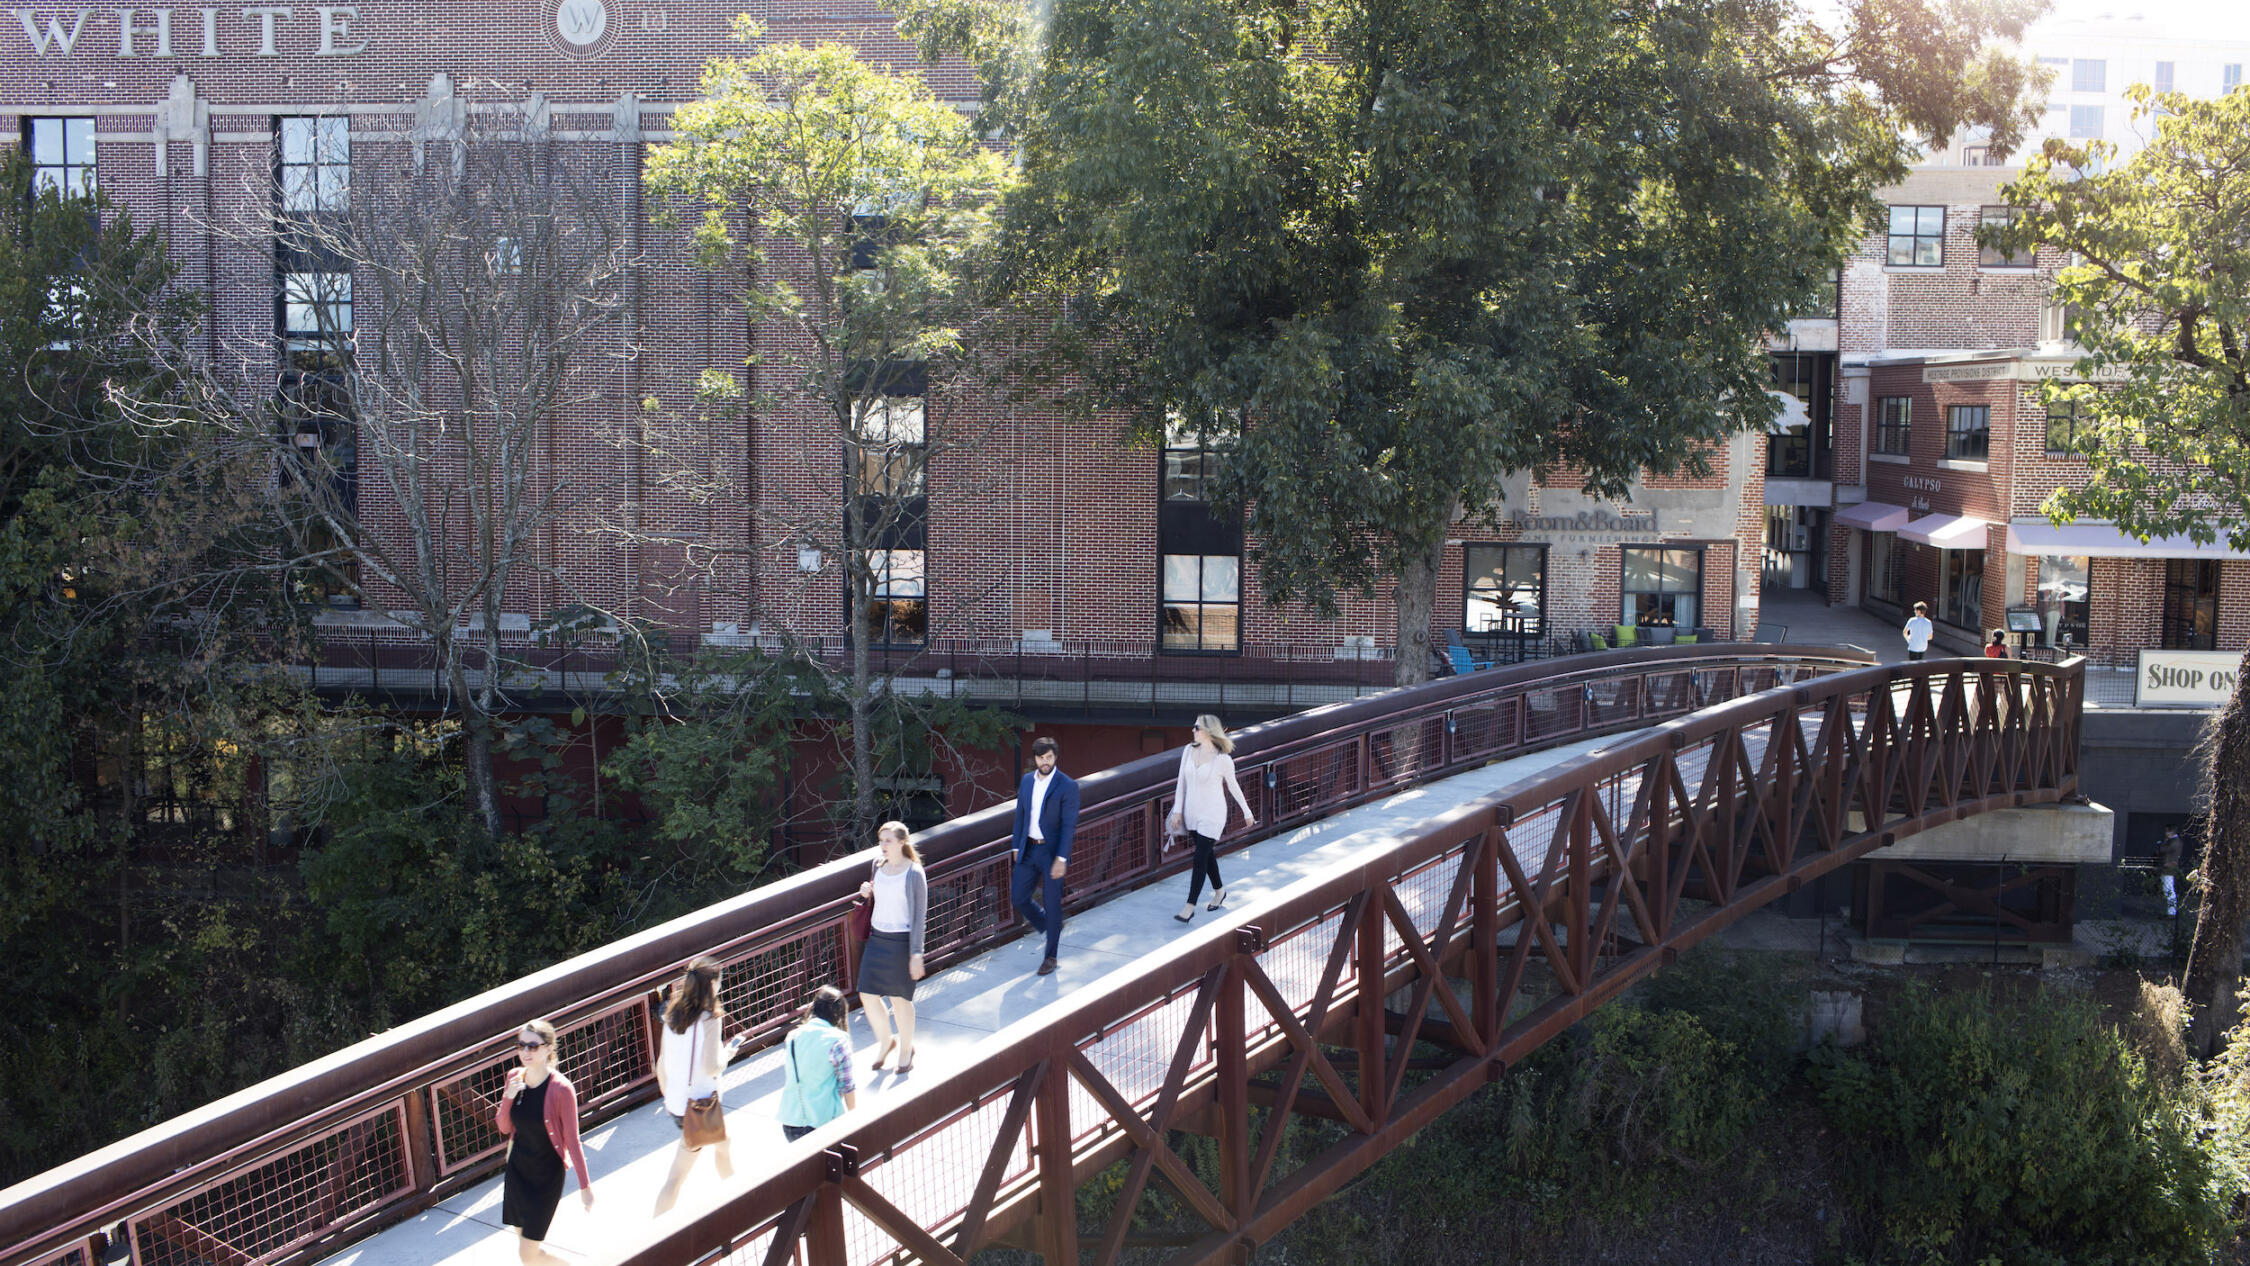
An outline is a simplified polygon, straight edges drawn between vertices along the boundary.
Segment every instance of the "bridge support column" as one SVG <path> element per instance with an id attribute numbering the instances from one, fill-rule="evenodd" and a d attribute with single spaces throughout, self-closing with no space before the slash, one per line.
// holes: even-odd
<path id="1" fill-rule="evenodd" d="M 1079 1259 L 1070 1129 L 1068 1042 L 1058 1036 L 1050 1046 L 1035 1103 L 1037 1165 L 1039 1173 L 1040 1201 L 1035 1220 L 1036 1248 L 1048 1266 L 1077 1266 Z"/>

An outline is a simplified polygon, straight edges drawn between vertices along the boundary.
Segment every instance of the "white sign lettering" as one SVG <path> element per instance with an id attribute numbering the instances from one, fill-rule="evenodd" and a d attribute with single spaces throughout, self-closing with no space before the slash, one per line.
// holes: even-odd
<path id="1" fill-rule="evenodd" d="M 256 40 L 255 56 L 271 58 L 282 56 L 277 40 L 283 26 L 292 23 L 296 11 L 288 5 L 256 5 L 239 9 L 241 26 L 232 26 L 222 41 L 218 7 L 198 7 L 188 11 L 200 16 L 200 42 L 183 32 L 182 49 L 174 49 L 172 8 L 82 8 L 51 14 L 30 8 L 12 9 L 32 57 L 73 57 L 92 17 L 97 26 L 105 21 L 114 27 L 118 59 L 174 58 L 183 56 L 220 57 L 223 42 L 231 53 Z M 369 40 L 355 37 L 353 27 L 361 10 L 357 4 L 315 6 L 310 10 L 317 46 L 314 56 L 347 56 L 367 51 Z M 592 36 L 573 36 L 559 11 L 558 25 L 564 37 L 584 43 L 599 39 L 607 21 L 600 0 L 566 0 L 565 8 L 591 9 Z M 104 55 L 98 37 L 91 47 L 95 56 Z"/>
<path id="2" fill-rule="evenodd" d="M 2183 707 L 2212 708 L 2222 706 L 2232 694 L 2243 656 L 2234 652 L 2142 649 L 2139 653 L 2135 703 L 2136 707 Z"/>

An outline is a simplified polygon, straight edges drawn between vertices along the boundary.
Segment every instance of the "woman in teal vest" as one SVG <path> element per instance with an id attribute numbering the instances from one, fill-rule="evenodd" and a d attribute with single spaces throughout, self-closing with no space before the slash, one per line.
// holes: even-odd
<path id="1" fill-rule="evenodd" d="M 806 1021 L 790 1033 L 784 1044 L 785 1074 L 779 1117 L 786 1138 L 792 1142 L 856 1106 L 856 1087 L 853 1076 L 845 994 L 831 986 L 823 986 L 812 996 Z"/>

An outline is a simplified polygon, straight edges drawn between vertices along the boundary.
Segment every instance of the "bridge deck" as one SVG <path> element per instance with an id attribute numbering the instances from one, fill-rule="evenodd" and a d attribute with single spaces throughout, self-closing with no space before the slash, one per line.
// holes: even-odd
<path id="1" fill-rule="evenodd" d="M 862 1096 L 893 1094 L 921 1074 L 947 1071 L 969 1060 L 980 1042 L 1073 990 L 1109 976 L 1220 918 L 1200 911 L 1195 925 L 1182 926 L 1172 918 L 1185 896 L 1185 877 L 1177 877 L 1120 895 L 1071 919 L 1065 926 L 1058 972 L 1043 979 L 1035 974 L 1042 942 L 1030 936 L 933 973 L 919 988 L 916 1073 L 868 1072 L 874 1041 L 862 1015 L 855 1011 L 852 1026 Z M 1627 737 L 1609 735 L 1496 763 L 1390 796 L 1222 857 L 1234 909 L 1396 839 L 1401 831 L 1470 799 L 1496 791 Z M 669 1167 L 678 1130 L 654 1103 L 596 1128 L 584 1138 L 598 1203 L 590 1214 L 567 1194 L 546 1246 L 571 1260 L 611 1261 L 646 1243 L 660 1224 L 651 1217 L 654 1195 Z M 438 1266 L 443 1263 L 493 1263 L 512 1259 L 514 1234 L 499 1224 L 500 1185 L 497 1178 L 467 1190 L 331 1258 L 341 1266 Z M 721 1078 L 736 1172 L 726 1183 L 701 1159 L 664 1226 L 694 1218 L 778 1164 L 786 1146 L 775 1117 L 781 1083 L 780 1051 L 771 1047 L 739 1061 Z"/>

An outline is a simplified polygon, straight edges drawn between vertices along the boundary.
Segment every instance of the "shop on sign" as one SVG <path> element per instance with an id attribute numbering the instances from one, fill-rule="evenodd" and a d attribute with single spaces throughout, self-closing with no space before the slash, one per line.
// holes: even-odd
<path id="1" fill-rule="evenodd" d="M 2223 706 L 2233 689 L 2242 658 L 2236 651 L 2143 650 L 2139 652 L 2135 705 L 2141 707 L 2188 707 L 2207 708 Z"/>

